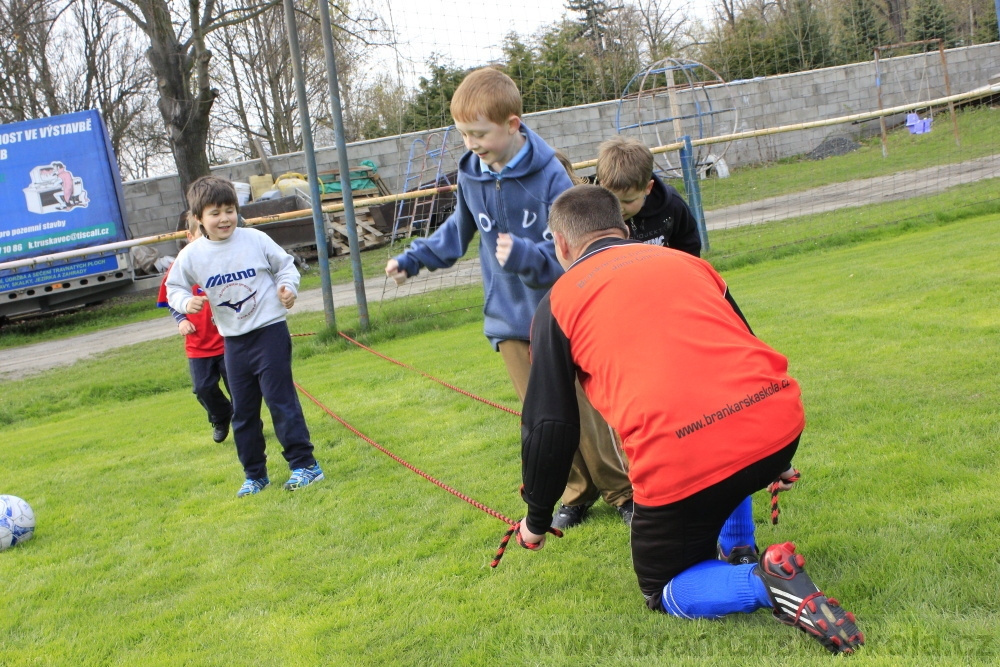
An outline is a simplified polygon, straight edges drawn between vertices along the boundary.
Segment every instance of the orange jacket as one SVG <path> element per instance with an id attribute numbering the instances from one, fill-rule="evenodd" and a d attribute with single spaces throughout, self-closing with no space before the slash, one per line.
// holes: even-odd
<path id="1" fill-rule="evenodd" d="M 679 501 L 725 478 L 784 447 L 802 431 L 805 419 L 798 384 L 787 373 L 787 359 L 752 335 L 721 278 L 707 262 L 675 250 L 614 239 L 600 239 L 559 280 L 539 307 L 532 328 L 532 367 L 522 421 L 522 448 L 526 501 L 538 505 L 535 527 L 544 521 L 565 481 L 547 479 L 567 471 L 580 434 L 573 381 L 577 373 L 590 402 L 623 437 L 636 503 L 655 507 Z"/>

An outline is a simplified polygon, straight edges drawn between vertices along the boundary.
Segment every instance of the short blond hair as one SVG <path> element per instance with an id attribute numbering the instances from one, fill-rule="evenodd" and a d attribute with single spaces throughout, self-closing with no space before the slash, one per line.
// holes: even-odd
<path id="1" fill-rule="evenodd" d="M 571 246 L 576 246 L 592 233 L 617 229 L 627 238 L 630 232 L 623 220 L 619 201 L 615 195 L 607 189 L 598 185 L 583 184 L 574 186 L 560 194 L 550 208 L 548 222 L 550 231 L 560 233 Z"/>
<path id="2" fill-rule="evenodd" d="M 624 192 L 639 189 L 645 189 L 652 177 L 654 161 L 651 151 L 642 142 L 632 137 L 619 135 L 600 143 L 596 173 L 597 182 L 604 187 L 617 192 Z"/>
<path id="3" fill-rule="evenodd" d="M 454 93 L 450 105 L 451 114 L 456 121 L 468 123 L 476 122 L 480 116 L 499 125 L 505 124 L 511 116 L 521 117 L 522 113 L 522 101 L 520 92 L 512 79 L 501 71 L 491 68 L 481 68 L 470 73 L 462 81 Z"/>

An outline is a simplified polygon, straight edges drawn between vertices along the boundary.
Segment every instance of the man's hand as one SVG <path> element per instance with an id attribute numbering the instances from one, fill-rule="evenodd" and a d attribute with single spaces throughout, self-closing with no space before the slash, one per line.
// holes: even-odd
<path id="1" fill-rule="evenodd" d="M 387 276 L 392 278 L 396 283 L 398 285 L 403 285 L 406 281 L 408 277 L 407 273 L 400 269 L 399 265 L 396 259 L 390 259 L 385 268 L 385 272 Z"/>
<path id="2" fill-rule="evenodd" d="M 517 535 L 517 540 L 518 544 L 527 549 L 536 551 L 544 548 L 545 538 L 545 534 L 540 535 L 532 533 L 527 527 L 525 518 L 520 523 L 519 531 Z"/>
<path id="3" fill-rule="evenodd" d="M 786 491 L 791 489 L 795 483 L 799 480 L 801 475 L 799 471 L 793 467 L 789 467 L 785 472 L 781 473 L 779 477 L 774 483 L 779 491 Z"/>
<path id="4" fill-rule="evenodd" d="M 279 300 L 286 309 L 291 309 L 296 301 L 296 294 L 285 286 L 281 285 L 278 291 Z"/>
<path id="5" fill-rule="evenodd" d="M 185 319 L 178 323 L 178 329 L 180 335 L 185 336 L 192 334 L 196 332 L 196 328 L 189 320 Z"/>
<path id="6" fill-rule="evenodd" d="M 186 303 L 185 309 L 188 314 L 194 314 L 201 311 L 208 300 L 207 296 L 194 296 Z"/>
<path id="7" fill-rule="evenodd" d="M 495 255 L 497 260 L 501 267 L 505 265 L 509 258 L 514 244 L 512 236 L 507 233 L 499 233 L 497 241 L 497 247 Z"/>

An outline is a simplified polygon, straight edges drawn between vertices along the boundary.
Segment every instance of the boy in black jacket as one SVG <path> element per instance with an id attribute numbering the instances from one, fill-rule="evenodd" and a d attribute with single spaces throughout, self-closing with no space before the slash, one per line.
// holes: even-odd
<path id="1" fill-rule="evenodd" d="M 695 219 L 684 200 L 674 188 L 664 183 L 653 174 L 653 155 L 647 147 L 635 138 L 618 135 L 600 144 L 596 174 L 597 183 L 614 193 L 620 202 L 622 215 L 630 231 L 630 238 L 648 244 L 668 247 L 700 257 L 701 243 Z"/>

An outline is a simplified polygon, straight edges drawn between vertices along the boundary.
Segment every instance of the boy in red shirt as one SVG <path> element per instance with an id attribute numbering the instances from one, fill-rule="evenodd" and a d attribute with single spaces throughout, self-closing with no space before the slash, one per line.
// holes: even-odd
<path id="1" fill-rule="evenodd" d="M 197 313 L 191 314 L 180 313 L 170 308 L 167 302 L 166 285 L 168 270 L 161 281 L 157 302 L 158 307 L 168 308 L 177 323 L 179 335 L 185 336 L 185 348 L 189 361 L 189 368 L 193 385 L 193 392 L 208 414 L 208 419 L 213 427 L 213 440 L 219 444 L 228 437 L 233 411 L 231 401 L 219 386 L 220 378 L 229 393 L 229 388 L 224 359 L 224 341 L 213 321 L 211 309 L 207 306 Z M 182 216 L 187 225 L 186 234 L 188 244 L 201 237 L 200 224 L 185 212 Z M 191 292 L 196 296 L 203 294 L 201 287 L 194 285 Z"/>

